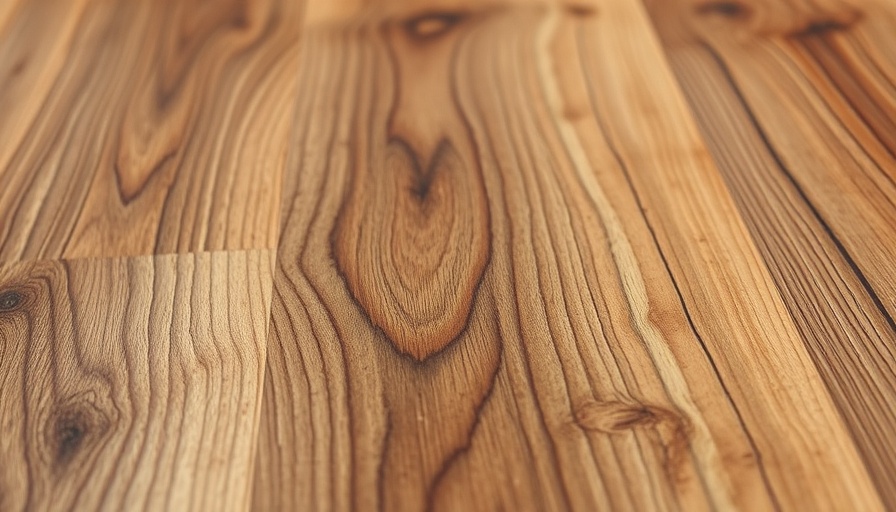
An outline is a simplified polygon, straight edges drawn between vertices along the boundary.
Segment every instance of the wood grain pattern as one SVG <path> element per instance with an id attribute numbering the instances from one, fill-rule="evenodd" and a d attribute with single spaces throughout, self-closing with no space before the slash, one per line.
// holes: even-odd
<path id="1" fill-rule="evenodd" d="M 590 3 L 339 2 L 311 3 L 303 29 L 294 148 L 284 182 L 283 223 L 278 259 L 254 499 L 255 509 L 669 510 L 879 509 L 883 508 L 848 433 L 703 143 L 639 1 L 605 1 Z"/>
<path id="2" fill-rule="evenodd" d="M 470 15 L 462 11 L 428 14 L 381 24 L 395 82 L 391 86 L 394 97 L 384 124 L 377 123 L 373 141 L 356 141 L 361 146 L 352 156 L 352 183 L 335 225 L 333 242 L 336 261 L 354 297 L 400 351 L 422 361 L 445 347 L 467 327 L 473 299 L 490 253 L 489 214 L 478 152 L 468 133 L 469 128 L 452 105 L 455 101 L 451 75 L 455 48 L 461 31 L 456 30 Z"/>
<path id="3" fill-rule="evenodd" d="M 648 2 L 663 37 L 672 64 L 702 125 L 703 131 L 799 329 L 889 508 L 896 506 L 896 336 L 893 314 L 893 251 L 896 246 L 892 180 L 896 167 L 892 151 L 892 120 L 896 114 L 892 92 L 896 68 L 896 55 L 884 50 L 895 43 L 893 5 L 851 1 L 835 6 L 808 6 L 748 2 L 708 3 Z M 772 31 L 772 23 L 788 22 Z"/>
<path id="4" fill-rule="evenodd" d="M 0 0 L 0 510 L 517 510 L 521 511 L 888 510 L 896 507 L 896 110 L 896 3 L 879 0 Z"/>
<path id="5" fill-rule="evenodd" d="M 0 13 L 0 134 L 0 213 L 0 262 L 40 258 L 123 256 L 223 249 L 273 249 L 276 243 L 281 176 L 294 99 L 296 45 L 301 3 L 283 0 L 162 1 L 52 0 L 9 0 Z"/>
<path id="6" fill-rule="evenodd" d="M 40 261 L 2 267 L 0 277 L 0 510 L 243 510 L 248 503 L 263 374 L 273 254 L 263 251 L 74 261 Z"/>

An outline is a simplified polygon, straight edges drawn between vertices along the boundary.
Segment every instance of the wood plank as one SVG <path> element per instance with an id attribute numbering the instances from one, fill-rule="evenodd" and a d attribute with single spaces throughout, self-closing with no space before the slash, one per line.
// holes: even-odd
<path id="1" fill-rule="evenodd" d="M 295 138 L 285 185 L 254 501 L 258 510 L 334 509 L 617 510 L 682 509 L 881 509 L 881 504 L 848 434 L 702 141 L 639 2 L 602 0 L 593 3 L 333 2 L 310 4 L 302 37 Z"/>
<path id="2" fill-rule="evenodd" d="M 274 255 L 269 251 L 255 251 L 116 259 L 31 262 L 0 267 L 0 469 L 0 510 L 244 510 L 248 503 L 259 411 Z"/>
<path id="3" fill-rule="evenodd" d="M 282 0 L 183 2 L 151 0 L 88 1 L 8 0 L 0 15 L 0 105 L 4 114 L 0 120 L 0 262 L 42 258 L 105 257 L 227 249 L 272 249 L 276 243 L 280 187 L 296 81 L 296 48 L 301 2 Z"/>
<path id="4" fill-rule="evenodd" d="M 896 172 L 891 127 L 886 126 L 896 117 L 896 54 L 885 50 L 896 46 L 896 11 L 892 4 L 851 1 L 838 6 L 773 4 L 754 2 L 704 3 L 647 1 L 661 34 L 671 63 L 693 107 L 711 149 L 814 359 L 888 507 L 896 508 L 896 329 L 893 319 L 893 252 L 896 247 L 896 213 L 890 181 Z"/>

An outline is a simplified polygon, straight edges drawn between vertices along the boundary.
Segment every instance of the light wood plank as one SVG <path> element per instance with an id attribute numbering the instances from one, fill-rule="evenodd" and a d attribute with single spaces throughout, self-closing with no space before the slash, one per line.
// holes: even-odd
<path id="1" fill-rule="evenodd" d="M 702 141 L 639 1 L 605 1 L 577 4 L 433 2 L 311 3 L 301 46 L 296 135 L 285 190 L 254 500 L 255 509 L 454 509 L 573 510 L 882 508 L 866 471 Z"/>
<path id="2" fill-rule="evenodd" d="M 892 128 L 885 126 L 896 117 L 896 54 L 886 50 L 896 44 L 894 6 L 853 0 L 839 5 L 795 5 L 752 2 L 702 3 L 649 1 L 649 5 L 675 71 L 693 107 L 713 153 L 812 355 L 889 508 L 896 507 L 896 329 L 893 319 L 893 252 L 896 247 L 895 207 L 888 197 L 886 182 L 896 174 Z M 770 29 L 779 19 L 788 24 Z"/>
<path id="3" fill-rule="evenodd" d="M 273 249 L 276 243 L 281 179 L 295 93 L 297 42 L 302 3 L 289 0 L 186 2 L 150 0 L 89 1 L 9 0 L 0 20 L 0 134 L 0 262 L 42 258 L 105 257 L 226 249 Z"/>
<path id="4" fill-rule="evenodd" d="M 34 262 L 0 267 L 0 510 L 244 510 L 248 504 L 263 375 L 273 256 L 269 251 L 114 259 Z"/>

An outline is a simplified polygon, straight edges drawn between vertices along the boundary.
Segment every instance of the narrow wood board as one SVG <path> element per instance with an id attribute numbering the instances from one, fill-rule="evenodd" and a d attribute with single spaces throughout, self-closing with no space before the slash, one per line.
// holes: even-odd
<path id="1" fill-rule="evenodd" d="M 65 1 L 41 0 L 8 0 L 0 10 L 0 158 L 0 262 L 45 258 L 108 257 L 224 249 L 273 249 L 276 244 L 280 185 L 295 94 L 297 43 L 301 3 L 288 0 L 181 2 L 170 0 Z"/>
<path id="2" fill-rule="evenodd" d="M 295 138 L 285 185 L 254 501 L 257 510 L 423 509 L 538 510 L 882 509 L 881 504 L 854 445 L 703 143 L 639 1 L 605 1 L 592 3 L 334 2 L 310 4 L 302 36 Z"/>
<path id="3" fill-rule="evenodd" d="M 893 320 L 896 241 L 895 139 L 896 99 L 896 53 L 886 49 L 896 47 L 896 5 L 852 0 L 828 5 L 757 2 L 651 1 L 647 3 L 660 30 L 671 63 L 700 122 L 703 132 L 815 361 L 862 454 L 888 507 L 896 509 L 896 325 Z"/>
<path id="4" fill-rule="evenodd" d="M 29 262 L 0 268 L 0 505 L 1 510 L 245 510 L 248 503 L 257 432 L 274 255 L 269 251 L 255 251 L 116 259 Z"/>

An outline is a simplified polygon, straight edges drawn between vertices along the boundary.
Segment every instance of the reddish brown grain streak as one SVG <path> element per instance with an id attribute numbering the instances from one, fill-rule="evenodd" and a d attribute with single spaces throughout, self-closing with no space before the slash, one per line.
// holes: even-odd
<path id="1" fill-rule="evenodd" d="M 122 171 L 119 163 L 115 162 L 113 171 L 115 178 L 120 200 L 123 205 L 128 206 L 146 190 L 153 178 L 162 173 L 172 161 L 176 160 L 178 153 L 178 149 L 173 149 L 161 157 L 151 170 L 144 174 L 140 184 L 131 191 L 124 184 L 122 178 Z"/>
<path id="2" fill-rule="evenodd" d="M 891 116 L 894 112 L 885 98 L 876 97 L 871 83 L 866 82 L 867 73 L 841 52 L 839 43 L 823 38 L 803 38 L 802 43 L 812 56 L 815 62 L 848 104 L 853 112 L 858 115 L 874 136 L 883 146 L 892 160 L 896 162 L 896 124 Z M 893 179 L 887 172 L 883 173 L 890 178 L 891 184 Z"/>

